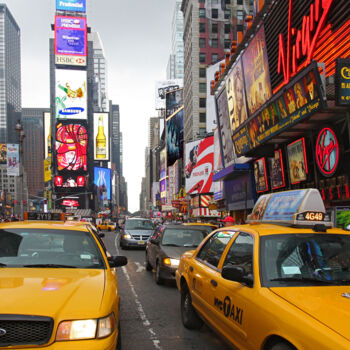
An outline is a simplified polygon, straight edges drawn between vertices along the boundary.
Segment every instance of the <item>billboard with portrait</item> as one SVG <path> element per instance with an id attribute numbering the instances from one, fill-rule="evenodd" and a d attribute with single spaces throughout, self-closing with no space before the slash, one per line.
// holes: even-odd
<path id="1" fill-rule="evenodd" d="M 242 66 L 241 59 L 238 59 L 232 70 L 231 70 L 226 79 L 226 87 L 227 95 L 228 109 L 230 124 L 231 131 L 232 133 L 241 125 L 246 121 L 248 117 L 245 91 Z"/>
<path id="2" fill-rule="evenodd" d="M 103 200 L 111 200 L 111 169 L 106 168 L 94 167 L 94 183 L 96 186 L 99 194 Z"/>
<path id="3" fill-rule="evenodd" d="M 19 176 L 19 145 L 17 144 L 7 144 L 7 175 L 10 176 Z"/>
<path id="4" fill-rule="evenodd" d="M 186 192 L 188 194 L 196 194 L 213 192 L 213 181 L 212 181 L 214 162 L 214 136 L 211 136 L 204 139 L 188 143 L 185 147 L 185 170 Z"/>
<path id="5" fill-rule="evenodd" d="M 65 11 L 82 12 L 86 12 L 86 0 L 56 0 L 56 10 Z"/>
<path id="6" fill-rule="evenodd" d="M 226 89 L 224 88 L 216 100 L 217 106 L 217 115 L 220 137 L 220 141 L 222 150 L 223 158 L 223 165 L 226 167 L 232 163 L 234 159 L 234 151 L 232 139 L 231 134 L 230 122 L 228 112 L 228 107 Z"/>
<path id="7" fill-rule="evenodd" d="M 7 164 L 7 144 L 5 144 L 1 143 L 0 146 L 0 164 Z"/>
<path id="8" fill-rule="evenodd" d="M 254 161 L 254 176 L 256 187 L 256 191 L 259 193 L 267 191 L 268 189 L 267 173 L 266 168 L 266 161 L 265 157 L 264 157 Z"/>
<path id="9" fill-rule="evenodd" d="M 287 149 L 288 161 L 290 180 L 291 184 L 295 184 L 307 180 L 308 168 L 305 145 L 305 139 L 301 138 L 287 145 Z"/>
<path id="10" fill-rule="evenodd" d="M 243 60 L 244 76 L 249 115 L 251 115 L 259 109 L 266 101 L 270 99 L 272 95 L 268 62 L 265 38 L 265 34 L 264 27 L 262 26 L 250 43 L 243 55 Z"/>
<path id="11" fill-rule="evenodd" d="M 183 138 L 184 126 L 183 113 L 184 109 L 182 108 L 170 118 L 166 122 L 166 128 L 167 150 L 167 165 L 168 167 L 174 164 L 177 159 L 181 159 L 183 156 Z"/>
<path id="12" fill-rule="evenodd" d="M 173 114 L 180 108 L 182 107 L 184 103 L 183 98 L 183 89 L 176 89 L 178 90 L 171 91 L 166 93 L 166 118 L 170 117 Z"/>
<path id="13" fill-rule="evenodd" d="M 56 114 L 56 119 L 87 119 L 87 71 L 75 70 L 55 69 L 56 83 L 55 88 Z"/>
<path id="14" fill-rule="evenodd" d="M 109 133 L 109 113 L 93 113 L 93 132 L 94 154 L 94 160 L 109 160 L 109 146 L 110 148 L 109 141 L 110 140 Z"/>
<path id="15" fill-rule="evenodd" d="M 155 85 L 155 109 L 165 109 L 166 105 L 165 103 L 166 93 L 171 92 L 169 91 L 177 90 L 183 87 L 183 80 L 181 79 L 168 79 L 170 80 L 157 81 Z"/>
<path id="16" fill-rule="evenodd" d="M 274 151 L 274 156 L 273 158 L 269 158 L 269 166 L 271 182 L 271 189 L 276 189 L 281 188 L 285 186 L 285 178 L 283 162 L 282 153 L 281 149 L 279 149 Z"/>
<path id="17" fill-rule="evenodd" d="M 56 163 L 58 172 L 72 171 L 79 172 L 87 172 L 87 157 L 88 135 L 86 126 L 79 123 L 66 123 L 68 124 L 59 123 L 56 127 L 55 149 L 56 155 Z"/>

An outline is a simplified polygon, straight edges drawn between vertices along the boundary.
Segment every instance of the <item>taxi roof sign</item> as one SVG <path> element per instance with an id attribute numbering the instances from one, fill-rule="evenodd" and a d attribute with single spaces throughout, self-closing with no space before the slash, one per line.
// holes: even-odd
<path id="1" fill-rule="evenodd" d="M 35 212 L 24 212 L 23 218 L 24 220 L 43 221 L 65 221 L 65 214 L 63 213 L 53 213 Z"/>
<path id="2" fill-rule="evenodd" d="M 252 212 L 248 217 L 247 222 L 251 223 L 255 222 L 268 223 L 272 223 L 299 226 L 313 226 L 316 224 L 323 224 L 327 227 L 333 227 L 326 212 L 323 200 L 318 189 L 308 188 L 310 189 L 303 189 L 272 193 L 260 196 L 254 207 Z"/>

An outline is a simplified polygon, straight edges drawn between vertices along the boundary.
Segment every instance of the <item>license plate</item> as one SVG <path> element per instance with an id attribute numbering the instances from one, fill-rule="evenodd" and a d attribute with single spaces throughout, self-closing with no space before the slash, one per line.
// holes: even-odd
<path id="1" fill-rule="evenodd" d="M 139 242 L 138 240 L 138 244 L 141 245 L 145 244 L 145 241 L 140 240 Z"/>

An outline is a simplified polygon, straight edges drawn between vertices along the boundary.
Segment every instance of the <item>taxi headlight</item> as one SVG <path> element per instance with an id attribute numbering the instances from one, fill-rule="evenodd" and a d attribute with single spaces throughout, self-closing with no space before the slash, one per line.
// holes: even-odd
<path id="1" fill-rule="evenodd" d="M 108 336 L 113 333 L 113 330 L 114 332 L 116 321 L 115 323 L 115 318 L 113 314 L 101 319 L 99 319 L 98 324 L 97 338 L 103 338 Z"/>
<path id="2" fill-rule="evenodd" d="M 123 238 L 127 239 L 131 239 L 133 237 L 129 234 L 123 234 Z"/>
<path id="3" fill-rule="evenodd" d="M 164 260 L 163 258 L 163 263 L 168 266 L 177 267 L 179 266 L 179 259 L 165 258 Z"/>

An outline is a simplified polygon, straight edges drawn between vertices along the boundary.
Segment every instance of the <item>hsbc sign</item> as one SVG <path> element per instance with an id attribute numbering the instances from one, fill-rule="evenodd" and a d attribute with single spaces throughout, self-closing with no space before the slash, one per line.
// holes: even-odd
<path id="1" fill-rule="evenodd" d="M 58 65 L 62 65 L 81 66 L 86 66 L 86 57 L 82 56 L 56 55 L 55 58 L 55 64 Z"/>

